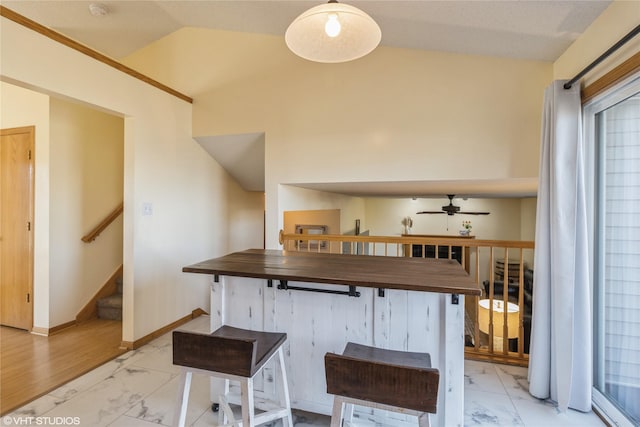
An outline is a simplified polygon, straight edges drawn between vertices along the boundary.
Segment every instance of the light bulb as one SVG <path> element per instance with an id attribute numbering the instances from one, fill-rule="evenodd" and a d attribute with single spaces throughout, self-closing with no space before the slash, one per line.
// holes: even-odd
<path id="1" fill-rule="evenodd" d="M 333 38 L 338 36 L 341 31 L 341 25 L 338 19 L 337 14 L 331 12 L 328 16 L 327 21 L 325 25 L 325 31 L 328 36 Z"/>

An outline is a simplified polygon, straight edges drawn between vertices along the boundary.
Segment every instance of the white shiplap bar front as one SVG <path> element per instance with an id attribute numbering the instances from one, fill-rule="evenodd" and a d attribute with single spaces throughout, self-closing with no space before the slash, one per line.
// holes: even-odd
<path id="1" fill-rule="evenodd" d="M 458 304 L 453 304 L 451 293 L 386 288 L 382 297 L 376 287 L 357 286 L 360 297 L 322 293 L 278 289 L 279 279 L 270 280 L 260 277 L 244 277 L 240 274 L 226 275 L 224 269 L 206 268 L 206 262 L 185 268 L 185 271 L 215 274 L 211 287 L 211 331 L 225 324 L 248 329 L 286 332 L 288 337 L 285 347 L 286 361 L 293 408 L 330 415 L 333 397 L 326 393 L 324 357 L 327 352 L 342 353 L 348 341 L 382 348 L 431 353 L 432 366 L 440 370 L 440 382 L 437 413 L 431 416 L 432 424 L 438 426 L 463 426 L 464 346 L 464 296 L 460 293 Z M 331 279 L 323 276 L 318 279 L 323 283 L 314 283 L 305 277 L 304 282 L 288 281 L 288 285 L 324 289 L 346 290 L 347 286 L 327 283 Z M 278 378 L 269 368 L 265 370 L 263 386 L 266 395 L 273 393 L 272 378 Z M 282 265 L 272 270 L 275 278 L 286 267 Z M 401 264 L 412 259 L 397 259 Z M 211 395 L 216 401 L 217 391 Z M 318 255 L 306 254 L 312 258 Z M 254 272 L 245 274 L 256 276 Z"/>

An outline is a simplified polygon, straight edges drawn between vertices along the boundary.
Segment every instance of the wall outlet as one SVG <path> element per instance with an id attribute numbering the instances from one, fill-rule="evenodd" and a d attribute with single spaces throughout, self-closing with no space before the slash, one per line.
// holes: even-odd
<path id="1" fill-rule="evenodd" d="M 142 215 L 145 216 L 149 216 L 153 215 L 153 204 L 149 202 L 144 202 L 143 204 Z"/>

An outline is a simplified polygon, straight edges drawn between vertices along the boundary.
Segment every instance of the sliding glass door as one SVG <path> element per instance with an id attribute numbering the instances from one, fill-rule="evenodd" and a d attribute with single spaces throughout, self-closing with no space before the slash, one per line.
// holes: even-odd
<path id="1" fill-rule="evenodd" d="M 594 277 L 594 404 L 616 423 L 640 425 L 640 78 L 634 78 L 585 107 L 585 133 L 587 150 L 591 152 L 589 164 L 593 165 L 593 212 L 592 223 L 594 231 Z"/>

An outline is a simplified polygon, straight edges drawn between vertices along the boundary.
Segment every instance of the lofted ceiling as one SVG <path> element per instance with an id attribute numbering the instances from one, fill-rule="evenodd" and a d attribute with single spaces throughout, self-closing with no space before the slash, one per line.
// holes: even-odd
<path id="1" fill-rule="evenodd" d="M 611 0 L 543 0 L 350 0 L 346 2 L 362 9 L 378 22 L 382 31 L 382 45 L 396 47 L 554 62 L 569 46 L 610 4 Z M 95 1 L 73 0 L 2 0 L 3 6 L 118 60 L 183 27 L 198 27 L 278 35 L 282 37 L 290 22 L 303 11 L 322 2 L 314 0 L 289 1 L 285 0 L 147 0 Z M 537 186 L 536 179 L 515 179 L 506 181 L 433 181 L 354 183 L 320 183 L 294 184 L 306 188 L 360 196 L 426 197 L 451 193 L 471 197 L 535 197 Z M 202 137 L 197 140 L 248 191 L 264 191 L 264 134 Z M 106 14 L 99 16 L 90 13 L 90 4 L 103 4 Z"/>
<path id="2" fill-rule="evenodd" d="M 264 164 L 265 148 L 265 133 L 252 133 L 250 134 L 229 135 L 196 137 L 195 138 L 200 144 L 246 191 L 264 191 L 264 184 L 265 168 Z"/>
<path id="3" fill-rule="evenodd" d="M 362 9 L 378 22 L 382 31 L 382 45 L 396 47 L 548 61 L 555 61 L 566 49 L 610 4 L 611 0 L 573 0 L 569 1 L 513 0 L 350 0 L 346 2 Z M 278 35 L 282 35 L 294 18 L 307 9 L 323 2 L 315 0 L 179 0 L 119 0 L 88 1 L 82 0 L 2 0 L 3 5 L 117 60 L 183 27 L 198 27 Z M 103 4 L 107 13 L 101 16 L 91 15 L 89 6 L 93 3 Z"/>

